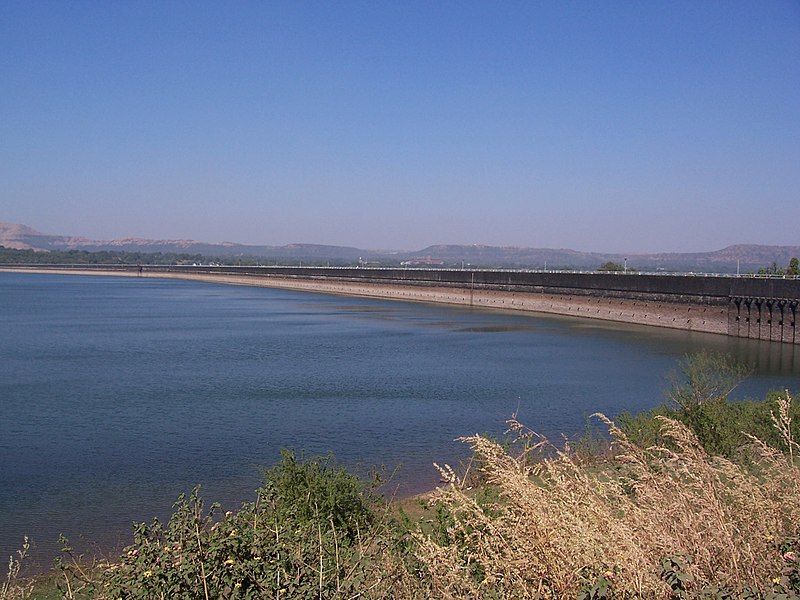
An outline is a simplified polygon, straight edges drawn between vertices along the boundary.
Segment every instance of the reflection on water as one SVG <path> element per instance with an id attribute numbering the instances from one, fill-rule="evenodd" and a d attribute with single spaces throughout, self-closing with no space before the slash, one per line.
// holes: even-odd
<path id="1" fill-rule="evenodd" d="M 58 533 L 82 534 L 103 544 L 126 538 L 130 521 L 165 514 L 177 494 L 200 482 L 208 497 L 230 505 L 250 497 L 259 480 L 259 467 L 273 463 L 283 446 L 311 454 L 331 452 L 350 466 L 401 465 L 394 482 L 404 494 L 425 489 L 438 482 L 432 462 L 454 461 L 465 454 L 455 437 L 477 432 L 502 433 L 505 419 L 517 410 L 525 422 L 548 436 L 583 432 L 587 416 L 599 410 L 609 415 L 652 408 L 662 400 L 665 377 L 683 355 L 703 348 L 733 353 L 753 366 L 756 374 L 737 393 L 760 398 L 768 389 L 800 388 L 800 348 L 721 336 L 561 317 L 368 299 L 181 281 L 0 273 L 0 466 L 0 556 L 7 556 L 28 533 L 42 561 L 54 551 Z"/>
<path id="2" fill-rule="evenodd" d="M 422 327 L 470 333 L 501 333 L 547 331 L 562 328 L 575 335 L 601 336 L 612 339 L 642 344 L 654 352 L 668 351 L 674 354 L 683 354 L 702 349 L 730 354 L 751 366 L 757 375 L 797 377 L 800 372 L 800 345 L 773 344 L 767 341 L 738 338 L 700 332 L 694 332 L 548 314 L 522 314 L 518 311 L 425 304 L 431 314 L 421 317 L 415 308 L 406 309 L 383 301 L 373 301 L 372 307 L 340 303 L 329 315 L 349 313 L 357 318 L 360 313 L 367 313 L 366 319 L 401 320 Z M 467 315 L 471 321 L 481 323 L 464 326 L 464 319 Z M 320 305 L 319 309 L 330 309 L 330 304 Z"/>
<path id="3" fill-rule="evenodd" d="M 525 331 L 535 331 L 535 327 L 523 325 L 524 324 L 510 324 L 506 325 L 490 325 L 466 327 L 455 330 L 465 332 L 488 333 L 518 332 Z"/>

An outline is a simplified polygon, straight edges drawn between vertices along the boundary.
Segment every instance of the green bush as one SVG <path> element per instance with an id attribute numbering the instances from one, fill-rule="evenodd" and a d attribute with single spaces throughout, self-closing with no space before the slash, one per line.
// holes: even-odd
<path id="1" fill-rule="evenodd" d="M 672 375 L 672 387 L 667 393 L 667 402 L 652 410 L 638 414 L 622 413 L 616 420 L 617 424 L 629 439 L 638 445 L 645 447 L 668 444 L 660 435 L 660 424 L 655 417 L 662 416 L 677 420 L 690 427 L 697 436 L 704 449 L 710 454 L 736 459 L 740 449 L 748 443 L 748 435 L 756 437 L 774 448 L 780 448 L 784 445 L 780 434 L 773 424 L 772 415 L 778 412 L 777 400 L 783 392 L 770 392 L 764 400 L 729 401 L 729 395 L 749 373 L 749 369 L 727 355 L 703 352 L 686 356 L 681 362 L 679 373 Z M 800 406 L 794 404 L 792 410 L 792 427 L 795 439 L 800 439 Z"/>
<path id="2" fill-rule="evenodd" d="M 319 458 L 300 463 L 291 452 L 283 451 L 281 463 L 265 472 L 264 485 L 259 492 L 259 501 L 266 506 L 277 522 L 290 522 L 299 527 L 316 527 L 319 522 L 329 523 L 350 541 L 355 541 L 359 533 L 367 530 L 375 521 L 374 507 L 380 499 L 371 493 L 371 489 L 344 468 L 334 465 L 331 457 Z"/>
<path id="3" fill-rule="evenodd" d="M 667 442 L 660 437 L 658 421 L 654 417 L 663 416 L 680 421 L 690 427 L 694 431 L 705 450 L 710 454 L 736 459 L 740 449 L 748 443 L 748 435 L 756 437 L 773 447 L 779 448 L 783 447 L 782 439 L 772 423 L 771 415 L 777 411 L 777 400 L 781 393 L 771 392 L 764 401 L 729 401 L 725 399 L 719 399 L 698 405 L 687 410 L 677 410 L 664 405 L 650 411 L 636 415 L 625 413 L 618 417 L 617 424 L 635 444 L 645 446 L 662 445 Z M 800 439 L 800 409 L 795 405 L 791 414 L 793 421 L 792 428 L 795 439 Z"/>
<path id="4" fill-rule="evenodd" d="M 206 510 L 196 488 L 188 497 L 180 496 L 167 526 L 157 520 L 134 527 L 134 543 L 123 554 L 119 562 L 106 568 L 94 596 L 125 599 L 164 598 L 321 598 L 348 597 L 357 593 L 362 597 L 372 597 L 365 590 L 365 581 L 391 581 L 391 565 L 385 558 L 393 555 L 392 536 L 388 535 L 387 523 L 376 510 L 377 500 L 366 485 L 327 458 L 299 462 L 292 453 L 284 452 L 280 463 L 267 471 L 255 502 L 243 504 L 238 511 L 220 514 L 218 505 L 212 505 Z"/>

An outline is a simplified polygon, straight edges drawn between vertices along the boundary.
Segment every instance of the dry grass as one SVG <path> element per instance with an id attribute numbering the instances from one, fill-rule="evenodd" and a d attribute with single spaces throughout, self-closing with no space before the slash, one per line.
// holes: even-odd
<path id="1" fill-rule="evenodd" d="M 0 600 L 25 600 L 31 596 L 33 589 L 33 583 L 29 580 L 19 578 L 23 563 L 28 556 L 30 548 L 29 540 L 25 536 L 21 549 L 17 551 L 16 556 L 12 555 L 9 559 L 5 580 L 0 581 Z"/>
<path id="2" fill-rule="evenodd" d="M 670 447 L 641 448 L 631 443 L 609 419 L 597 415 L 608 426 L 614 446 L 613 459 L 604 465 L 585 466 L 568 450 L 558 450 L 513 419 L 509 424 L 522 443 L 522 452 L 515 456 L 481 435 L 464 438 L 473 450 L 485 482 L 498 490 L 500 500 L 488 507 L 475 501 L 450 469 L 441 470 L 451 483 L 436 492 L 433 501 L 442 503 L 453 516 L 445 541 L 418 534 L 419 556 L 431 575 L 436 596 L 446 598 L 576 598 L 591 582 L 604 581 L 627 597 L 669 598 L 672 591 L 662 578 L 665 558 L 680 557 L 686 564 L 685 586 L 691 591 L 717 586 L 732 590 L 753 589 L 765 590 L 787 565 L 777 543 L 796 535 L 800 516 L 800 471 L 791 458 L 798 453 L 797 443 L 790 436 L 789 407 L 792 400 L 787 392 L 774 419 L 778 430 L 784 432 L 785 453 L 752 439 L 746 466 L 706 454 L 692 431 L 677 421 L 661 418 L 662 431 Z"/>

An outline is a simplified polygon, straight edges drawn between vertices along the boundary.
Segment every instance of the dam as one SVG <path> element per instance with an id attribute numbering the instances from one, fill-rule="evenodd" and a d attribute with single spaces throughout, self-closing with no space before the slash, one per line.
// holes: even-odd
<path id="1" fill-rule="evenodd" d="M 547 313 L 712 333 L 790 344 L 800 344 L 797 323 L 798 306 L 800 302 L 800 279 L 713 275 L 557 272 L 501 270 L 336 267 L 145 265 L 8 265 L 0 270 L 72 273 L 177 278 L 409 301 L 441 303 L 527 312 Z"/>

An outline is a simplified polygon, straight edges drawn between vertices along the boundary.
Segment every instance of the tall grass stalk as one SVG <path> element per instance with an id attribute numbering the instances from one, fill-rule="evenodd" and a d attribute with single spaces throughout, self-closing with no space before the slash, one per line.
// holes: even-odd
<path id="1" fill-rule="evenodd" d="M 679 586 L 687 591 L 727 590 L 731 595 L 756 590 L 760 593 L 780 591 L 787 564 L 797 557 L 781 552 L 782 545 L 796 539 L 800 522 L 800 473 L 792 457 L 752 437 L 747 449 L 747 460 L 740 464 L 707 453 L 687 425 L 665 417 L 658 417 L 662 435 L 670 444 L 645 448 L 632 443 L 614 423 L 602 415 L 596 415 L 607 426 L 614 444 L 613 458 L 606 463 L 584 465 L 570 451 L 554 447 L 513 419 L 509 424 L 523 446 L 514 456 L 497 443 L 479 435 L 462 438 L 473 450 L 486 485 L 497 489 L 499 500 L 489 505 L 477 502 L 470 491 L 445 469 L 450 483 L 436 492 L 432 501 L 445 505 L 452 517 L 445 537 L 416 534 L 419 556 L 429 572 L 438 598 L 575 598 L 599 582 L 623 596 L 641 598 L 673 598 L 677 584 L 670 585 L 665 561 L 683 569 Z M 791 398 L 787 392 L 774 419 L 789 449 L 797 450 L 789 422 Z"/>
<path id="2" fill-rule="evenodd" d="M 20 574 L 23 564 L 28 557 L 30 549 L 29 539 L 25 537 L 21 548 L 17 550 L 16 555 L 10 555 L 5 579 L 0 586 L 0 600 L 25 600 L 31 597 L 33 589 L 33 582 L 20 578 Z"/>

